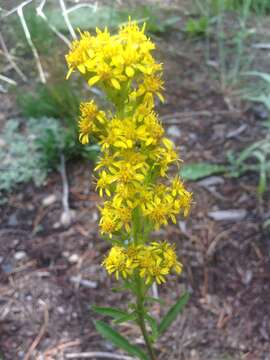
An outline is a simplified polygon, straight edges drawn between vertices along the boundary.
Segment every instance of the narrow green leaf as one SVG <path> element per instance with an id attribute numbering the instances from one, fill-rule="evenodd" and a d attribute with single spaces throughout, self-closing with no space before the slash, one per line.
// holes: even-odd
<path id="1" fill-rule="evenodd" d="M 128 313 L 122 310 L 116 308 L 106 307 L 102 307 L 92 306 L 91 309 L 95 312 L 102 315 L 107 316 L 109 316 L 115 319 L 121 318 L 121 317 L 129 315 Z"/>
<path id="2" fill-rule="evenodd" d="M 137 346 L 130 344 L 130 342 L 107 324 L 101 321 L 96 321 L 95 324 L 96 330 L 105 338 L 109 340 L 115 345 L 124 350 L 128 353 L 133 356 L 135 356 L 141 360 L 148 360 L 148 358 L 146 354 Z"/>
<path id="3" fill-rule="evenodd" d="M 205 177 L 220 173 L 225 173 L 227 169 L 227 167 L 223 165 L 212 164 L 208 163 L 190 163 L 192 164 L 187 164 L 183 165 L 180 174 L 184 180 L 187 180 L 196 181 Z"/>
<path id="4" fill-rule="evenodd" d="M 186 293 L 185 294 L 181 296 L 177 302 L 172 306 L 164 317 L 159 325 L 158 329 L 159 335 L 165 332 L 170 326 L 176 318 L 179 313 L 181 312 L 188 301 L 189 297 L 189 295 L 190 294 Z"/>
<path id="5" fill-rule="evenodd" d="M 164 305 L 164 301 L 161 299 L 149 296 L 148 295 L 145 299 L 146 301 L 159 303 L 160 305 Z"/>
<path id="6" fill-rule="evenodd" d="M 147 314 L 146 315 L 145 317 L 150 326 L 152 331 L 152 335 L 151 337 L 153 341 L 156 341 L 159 335 L 158 330 L 158 324 L 156 320 L 156 319 L 151 316 Z"/>
<path id="7" fill-rule="evenodd" d="M 124 315 L 113 321 L 114 324 L 118 324 L 129 321 L 133 321 L 136 320 L 137 316 L 135 312 L 128 314 L 127 312 L 126 315 Z"/>
<path id="8" fill-rule="evenodd" d="M 248 71 L 250 72 L 245 72 L 244 75 L 250 76 L 254 76 L 259 77 L 268 83 L 270 83 L 270 74 L 262 72 L 256 71 Z"/>

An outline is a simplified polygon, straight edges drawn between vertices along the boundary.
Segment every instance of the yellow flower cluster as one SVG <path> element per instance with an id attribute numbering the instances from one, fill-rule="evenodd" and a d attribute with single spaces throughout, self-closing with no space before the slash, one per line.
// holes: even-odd
<path id="1" fill-rule="evenodd" d="M 71 49 L 66 58 L 69 67 L 69 71 L 67 77 L 76 69 L 85 77 L 90 86 L 96 85 L 111 94 L 111 98 L 116 98 L 110 89 L 121 90 L 121 95 L 125 96 L 129 95 L 133 100 L 144 98 L 149 103 L 153 103 L 153 93 L 157 94 L 162 101 L 163 98 L 160 92 L 164 86 L 160 76 L 162 65 L 156 63 L 151 54 L 155 46 L 147 37 L 144 33 L 145 26 L 141 29 L 133 22 L 129 21 L 127 25 L 122 26 L 117 35 L 111 35 L 107 29 L 103 31 L 96 29 L 96 36 L 92 36 L 89 32 L 85 32 L 81 33 L 81 39 L 73 42 Z M 136 88 L 134 82 L 132 91 L 129 91 L 131 81 L 136 81 Z"/>
<path id="2" fill-rule="evenodd" d="M 154 280 L 159 284 L 165 282 L 165 277 L 173 271 L 179 274 L 182 272 L 182 264 L 177 259 L 174 248 L 168 243 L 164 241 L 161 243 L 153 242 L 148 245 L 130 245 L 126 248 L 121 246 L 113 246 L 108 255 L 103 262 L 103 264 L 109 274 L 115 273 L 116 279 L 120 276 L 125 279 L 129 278 L 136 274 L 143 278 L 146 284 L 151 284 Z"/>
<path id="3" fill-rule="evenodd" d="M 159 245 L 145 245 L 151 231 L 165 225 L 170 221 L 175 223 L 178 214 L 188 215 L 191 201 L 191 193 L 186 190 L 179 176 L 170 178 L 168 172 L 171 165 L 178 166 L 180 162 L 173 144 L 164 134 L 163 126 L 154 110 L 155 98 L 163 100 L 162 64 L 156 62 L 151 53 L 156 47 L 145 34 L 145 25 L 140 29 L 136 23 L 130 21 L 121 27 L 116 35 L 111 35 L 107 29 L 103 31 L 97 29 L 95 36 L 87 32 L 80 33 L 81 39 L 74 41 L 66 58 L 69 69 L 67 77 L 75 70 L 79 70 L 90 86 L 97 85 L 112 104 L 110 111 L 102 111 L 94 101 L 84 102 L 80 105 L 79 130 L 79 140 L 86 145 L 90 138 L 99 143 L 102 154 L 95 169 L 97 176 L 96 187 L 100 196 L 105 198 L 101 211 L 100 229 L 102 234 L 108 235 L 113 241 L 117 239 L 127 240 L 136 247 L 126 249 L 120 246 L 114 246 L 104 264 L 109 273 L 115 272 L 117 278 L 120 274 L 124 278 L 134 273 L 134 268 L 148 283 L 155 279 L 159 283 L 163 282 L 165 276 L 173 269 L 180 273 L 182 267 L 176 260 L 173 249 L 167 244 Z M 132 248 L 139 257 L 140 261 L 128 255 Z"/>

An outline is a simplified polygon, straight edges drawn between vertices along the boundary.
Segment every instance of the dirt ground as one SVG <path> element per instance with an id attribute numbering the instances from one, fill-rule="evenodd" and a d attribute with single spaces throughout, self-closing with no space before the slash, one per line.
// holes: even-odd
<path id="1" fill-rule="evenodd" d="M 62 184 L 59 172 L 52 173 L 44 187 L 36 188 L 32 183 L 22 186 L 10 196 L 8 203 L 0 208 L 0 360 L 56 360 L 74 358 L 72 354 L 83 352 L 101 351 L 117 354 L 122 353 L 96 334 L 93 322 L 97 317 L 90 308 L 93 303 L 102 306 L 127 304 L 127 295 L 111 292 L 115 281 L 108 277 L 100 265 L 109 245 L 98 236 L 98 197 L 94 190 L 92 164 L 75 162 L 68 164 L 67 169 L 70 191 L 70 206 L 76 215 L 70 227 L 61 226 L 62 202 Z M 191 298 L 183 314 L 179 317 L 157 346 L 160 360 L 270 360 L 270 293 L 269 236 L 262 227 L 262 222 L 270 216 L 269 192 L 260 201 L 256 193 L 257 178 L 253 173 L 234 179 L 223 176 L 213 176 L 199 182 L 186 184 L 194 194 L 194 202 L 190 218 L 160 231 L 156 236 L 175 243 L 184 266 L 184 274 L 180 277 L 174 277 L 157 290 L 168 307 L 185 289 L 191 293 Z M 212 71 L 206 68 L 202 43 L 185 41 L 182 36 L 168 35 L 158 40 L 159 56 L 165 67 L 164 74 L 166 81 L 166 103 L 159 108 L 168 135 L 177 143 L 181 157 L 186 162 L 202 162 L 225 163 L 227 150 L 236 151 L 261 138 L 263 132 L 262 122 L 250 105 L 234 101 L 230 95 L 222 93 Z M 17 110 L 12 96 L 1 94 L 1 123 L 13 117 Z M 119 329 L 134 342 L 140 344 L 142 340 L 137 329 L 130 325 L 124 325 Z M 232 210 L 232 220 L 216 219 L 218 211 Z M 165 310 L 156 305 L 153 311 L 157 319 Z"/>

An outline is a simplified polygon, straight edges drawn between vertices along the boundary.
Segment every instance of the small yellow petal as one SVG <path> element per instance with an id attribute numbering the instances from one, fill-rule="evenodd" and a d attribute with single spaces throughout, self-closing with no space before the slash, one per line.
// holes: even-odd
<path id="1" fill-rule="evenodd" d="M 111 194 L 110 190 L 106 188 L 105 191 L 108 196 L 111 196 Z"/>
<path id="2" fill-rule="evenodd" d="M 113 78 L 112 80 L 111 78 L 111 82 L 114 88 L 118 90 L 122 89 L 121 88 L 120 84 L 119 84 L 118 80 L 117 80 Z"/>
<path id="3" fill-rule="evenodd" d="M 165 101 L 165 100 L 161 93 L 159 92 L 158 91 L 157 95 L 162 103 L 166 102 Z"/>
<path id="4" fill-rule="evenodd" d="M 73 71 L 73 70 L 72 66 L 68 71 L 67 76 L 66 74 L 66 79 L 68 79 Z"/>
<path id="5" fill-rule="evenodd" d="M 84 145 L 89 143 L 89 138 L 88 134 L 80 134 L 79 139 L 79 140 L 83 145 L 84 143 Z"/>
<path id="6" fill-rule="evenodd" d="M 127 140 L 127 144 L 128 148 L 132 148 L 133 144 L 132 140 L 128 139 L 130 140 Z"/>
<path id="7" fill-rule="evenodd" d="M 134 76 L 134 72 L 135 73 L 133 68 L 129 66 L 128 65 L 125 69 L 125 72 L 127 76 L 131 78 L 132 77 Z"/>
<path id="8" fill-rule="evenodd" d="M 167 138 L 163 138 L 162 141 L 166 148 L 169 150 L 173 148 L 173 143 Z"/>
<path id="9" fill-rule="evenodd" d="M 91 86 L 92 86 L 100 80 L 100 77 L 96 75 L 96 76 L 93 77 L 88 80 L 88 84 Z"/>
<path id="10" fill-rule="evenodd" d="M 85 65 L 83 64 L 81 64 L 77 66 L 79 71 L 84 74 L 85 74 L 86 70 Z"/>

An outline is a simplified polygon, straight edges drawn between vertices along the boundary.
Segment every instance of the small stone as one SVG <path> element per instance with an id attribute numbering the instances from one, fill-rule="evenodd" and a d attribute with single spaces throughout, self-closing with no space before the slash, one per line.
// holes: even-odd
<path id="1" fill-rule="evenodd" d="M 78 254 L 72 254 L 68 259 L 70 263 L 77 263 L 78 262 L 80 257 L 79 258 Z"/>
<path id="2" fill-rule="evenodd" d="M 269 113 L 266 108 L 263 104 L 258 104 L 260 105 L 254 105 L 252 109 L 255 116 L 256 117 L 261 120 L 267 120 L 269 117 Z"/>
<path id="3" fill-rule="evenodd" d="M 19 359 L 23 359 L 25 355 L 25 354 L 21 349 L 19 352 L 18 350 L 18 355 Z"/>
<path id="4" fill-rule="evenodd" d="M 4 139 L 0 138 L 0 147 L 5 147 L 6 145 L 6 141 L 5 143 Z"/>
<path id="5" fill-rule="evenodd" d="M 63 306 L 59 306 L 58 308 L 57 306 L 57 312 L 62 315 L 65 313 L 65 308 Z"/>
<path id="6" fill-rule="evenodd" d="M 244 285 L 249 285 L 253 278 L 253 272 L 251 270 L 247 270 L 242 277 L 242 281 Z"/>
<path id="7" fill-rule="evenodd" d="M 46 197 L 42 200 L 42 205 L 46 207 L 52 205 L 57 199 L 56 195 L 52 194 Z"/>
<path id="8" fill-rule="evenodd" d="M 239 221 L 244 219 L 247 215 L 247 211 L 244 209 L 232 209 L 230 210 L 221 210 L 208 212 L 208 216 L 214 220 L 217 221 Z"/>
<path id="9" fill-rule="evenodd" d="M 86 280 L 88 279 L 83 279 L 79 276 L 72 276 L 70 279 L 70 281 L 76 284 L 78 284 L 85 287 L 94 289 L 97 288 L 98 284 L 96 281 Z"/>
<path id="10" fill-rule="evenodd" d="M 74 219 L 75 219 L 75 212 L 74 210 L 71 210 L 67 211 L 63 211 L 60 218 L 60 223 L 65 227 L 69 227 Z"/>
<path id="11" fill-rule="evenodd" d="M 59 229 L 61 227 L 61 223 L 59 222 L 55 222 L 53 225 L 54 230 L 55 229 Z"/>
<path id="12" fill-rule="evenodd" d="M 168 127 L 167 132 L 168 136 L 172 137 L 173 138 L 180 138 L 181 136 L 181 132 L 179 128 L 175 125 L 171 125 L 173 126 Z"/>
<path id="13" fill-rule="evenodd" d="M 14 227 L 12 226 L 17 226 L 18 224 L 17 216 L 16 213 L 14 213 L 9 217 L 8 221 L 8 225 Z"/>
<path id="14" fill-rule="evenodd" d="M 179 221 L 179 227 L 181 231 L 183 234 L 187 234 L 187 226 L 185 221 Z"/>
<path id="15" fill-rule="evenodd" d="M 225 181 L 224 180 L 222 177 L 214 176 L 210 176 L 198 182 L 198 184 L 202 186 L 207 188 L 213 186 L 217 185 L 224 184 Z"/>
<path id="16" fill-rule="evenodd" d="M 19 261 L 20 260 L 24 259 L 27 255 L 26 252 L 22 251 L 19 251 L 14 254 L 14 258 Z"/>
<path id="17" fill-rule="evenodd" d="M 95 222 L 97 221 L 99 217 L 97 212 L 93 212 L 92 215 L 92 221 Z"/>
<path id="18" fill-rule="evenodd" d="M 12 272 L 13 270 L 13 266 L 9 263 L 5 263 L 1 265 L 1 267 L 4 273 L 8 273 L 7 274 Z"/>

